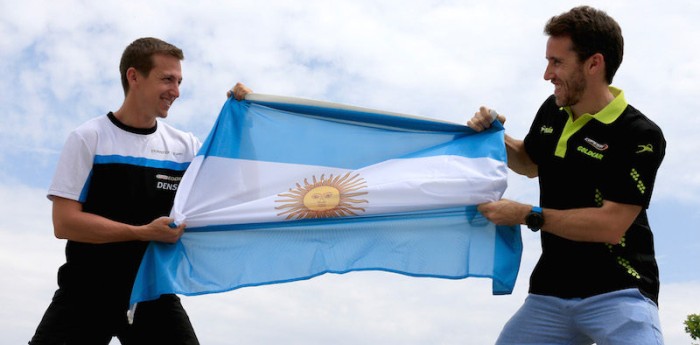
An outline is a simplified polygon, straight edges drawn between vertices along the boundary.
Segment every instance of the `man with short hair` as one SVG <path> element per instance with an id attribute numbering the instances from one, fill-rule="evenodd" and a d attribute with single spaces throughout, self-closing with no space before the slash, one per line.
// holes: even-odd
<path id="1" fill-rule="evenodd" d="M 127 320 L 130 295 L 137 271 L 149 241 L 175 243 L 183 233 L 185 225 L 171 227 L 172 219 L 168 217 L 179 182 L 201 145 L 194 135 L 176 129 L 158 119 L 167 117 L 169 109 L 180 94 L 182 49 L 156 38 L 141 38 L 128 45 L 121 58 L 120 71 L 125 98 L 119 110 L 86 122 L 70 133 L 59 160 L 48 195 L 53 204 L 53 220 L 55 237 L 66 240 L 66 263 L 59 269 L 57 290 L 30 344 L 108 344 L 115 335 L 124 344 L 199 344 L 192 325 L 177 295 L 164 295 L 157 300 L 139 303 L 131 326 Z"/>
<path id="2" fill-rule="evenodd" d="M 659 127 L 626 101 L 623 91 L 610 85 L 623 57 L 623 38 L 618 23 L 604 12 L 587 6 L 580 6 L 550 19 L 545 28 L 547 36 L 545 79 L 555 85 L 554 94 L 545 101 L 537 113 L 528 134 L 523 141 L 506 136 L 509 167 L 518 174 L 539 178 L 541 206 L 533 206 L 505 199 L 480 205 L 478 210 L 489 220 L 502 225 L 526 224 L 533 231 L 541 230 L 542 254 L 531 276 L 529 294 L 523 305 L 504 327 L 496 344 L 663 344 L 658 314 L 659 273 L 654 255 L 653 236 L 646 216 L 657 172 L 665 153 L 665 140 Z M 478 132 L 490 126 L 490 109 L 482 107 L 467 124 Z M 505 123 L 505 117 L 498 115 L 498 120 Z"/>

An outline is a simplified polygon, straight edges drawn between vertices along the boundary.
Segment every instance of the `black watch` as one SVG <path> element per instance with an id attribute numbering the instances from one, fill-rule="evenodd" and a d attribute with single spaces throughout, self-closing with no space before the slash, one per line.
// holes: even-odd
<path id="1" fill-rule="evenodd" d="M 536 232 L 540 230 L 544 223 L 544 217 L 543 213 L 542 208 L 533 205 L 532 209 L 525 219 L 525 223 L 528 228 L 534 232 Z"/>

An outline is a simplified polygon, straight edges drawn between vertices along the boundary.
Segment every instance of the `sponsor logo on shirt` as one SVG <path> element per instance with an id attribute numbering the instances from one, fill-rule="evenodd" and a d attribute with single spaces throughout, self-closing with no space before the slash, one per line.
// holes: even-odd
<path id="1" fill-rule="evenodd" d="M 543 134 L 552 134 L 554 131 L 553 127 L 549 126 L 547 126 L 543 125 L 540 129 L 540 133 Z"/>
<path id="2" fill-rule="evenodd" d="M 603 151 L 608 149 L 608 145 L 606 144 L 601 144 L 587 137 L 584 140 L 590 145 L 599 151 Z"/>
<path id="3" fill-rule="evenodd" d="M 156 188 L 162 190 L 173 191 L 177 191 L 179 185 L 180 180 L 181 182 L 182 177 L 178 176 L 171 176 L 163 174 L 157 174 L 156 177 L 157 181 Z"/>
<path id="4" fill-rule="evenodd" d="M 151 153 L 153 154 L 166 155 L 170 155 L 177 156 L 185 154 L 182 152 L 172 152 L 168 150 L 164 149 L 151 149 Z"/>
<path id="5" fill-rule="evenodd" d="M 583 146 L 578 146 L 577 151 L 578 151 L 588 156 L 598 160 L 602 160 L 604 156 L 602 153 L 596 152 L 587 148 Z"/>

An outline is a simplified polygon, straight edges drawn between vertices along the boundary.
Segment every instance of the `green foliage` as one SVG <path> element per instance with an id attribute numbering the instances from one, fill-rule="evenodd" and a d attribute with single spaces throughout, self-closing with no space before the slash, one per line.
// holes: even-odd
<path id="1" fill-rule="evenodd" d="M 690 314 L 687 319 L 684 323 L 686 327 L 685 326 L 685 331 L 690 334 L 691 338 L 694 340 L 699 340 L 700 338 L 700 315 L 698 314 Z"/>

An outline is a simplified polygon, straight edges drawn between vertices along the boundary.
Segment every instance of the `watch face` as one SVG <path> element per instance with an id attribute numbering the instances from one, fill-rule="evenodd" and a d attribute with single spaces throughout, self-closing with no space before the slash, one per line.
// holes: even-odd
<path id="1" fill-rule="evenodd" d="M 528 228 L 534 231 L 540 230 L 544 222 L 544 218 L 541 213 L 534 212 L 530 212 L 526 218 L 526 224 Z"/>

